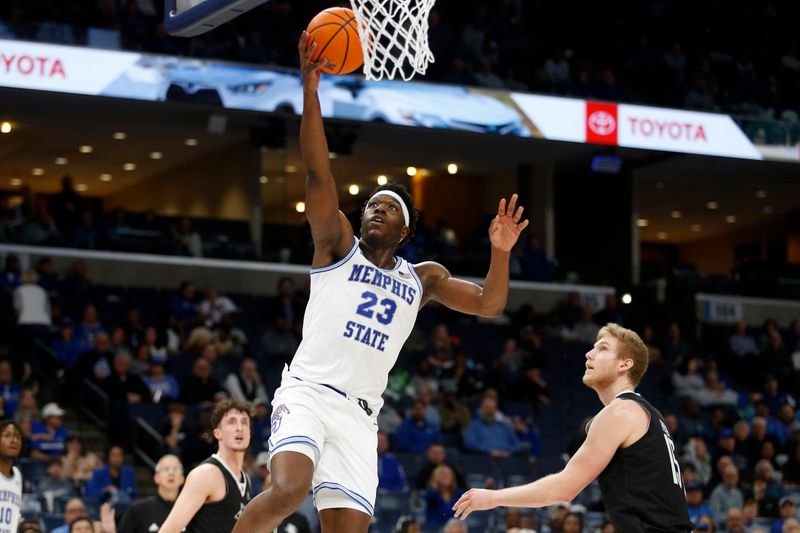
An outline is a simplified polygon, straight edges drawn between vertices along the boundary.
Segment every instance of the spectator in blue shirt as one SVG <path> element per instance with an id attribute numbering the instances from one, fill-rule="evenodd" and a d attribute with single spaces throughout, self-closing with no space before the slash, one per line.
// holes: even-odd
<path id="1" fill-rule="evenodd" d="M 82 322 L 75 328 L 75 335 L 86 340 L 89 344 L 93 344 L 95 341 L 95 337 L 100 333 L 108 333 L 98 317 L 98 316 L 96 307 L 92 304 L 88 304 L 84 309 L 83 318 Z"/>
<path id="2" fill-rule="evenodd" d="M 377 448 L 378 456 L 378 479 L 379 477 L 378 489 L 397 491 L 406 491 L 408 487 L 404 470 L 395 456 L 389 452 L 389 439 L 385 432 L 379 432 Z"/>
<path id="3" fill-rule="evenodd" d="M 165 373 L 164 366 L 164 360 L 161 358 L 151 358 L 149 366 L 149 376 L 145 376 L 143 380 L 150 390 L 152 395 L 152 401 L 157 402 L 177 400 L 180 393 L 180 388 L 178 383 L 174 376 Z"/>
<path id="4" fill-rule="evenodd" d="M 51 348 L 55 354 L 58 361 L 61 365 L 68 369 L 72 369 L 77 363 L 83 353 L 92 349 L 92 345 L 80 337 L 75 335 L 72 323 L 69 318 L 64 318 L 61 323 L 60 328 L 60 335 L 55 338 L 51 343 Z"/>
<path id="5" fill-rule="evenodd" d="M 170 304 L 170 312 L 175 315 L 179 322 L 183 324 L 192 321 L 197 317 L 196 298 L 196 287 L 194 283 L 190 281 L 183 281 L 180 286 L 179 294 L 172 297 Z"/>
<path id="6" fill-rule="evenodd" d="M 513 429 L 508 425 L 498 421 L 496 417 L 497 409 L 497 403 L 493 397 L 485 397 L 481 404 L 479 412 L 480 417 L 469 425 L 464 435 L 464 444 L 467 449 L 477 452 L 487 453 L 494 457 L 506 457 L 521 450 L 521 445 Z"/>
<path id="7" fill-rule="evenodd" d="M 425 416 L 425 406 L 422 401 L 416 400 L 413 405 L 411 416 L 402 422 L 398 428 L 396 436 L 397 450 L 420 453 L 425 452 L 433 442 L 441 441 L 440 429 L 427 422 Z"/>
<path id="8" fill-rule="evenodd" d="M 458 486 L 455 474 L 449 466 L 443 464 L 436 467 L 433 472 L 427 488 L 424 492 L 426 525 L 443 527 L 453 515 L 453 506 L 465 491 L 464 487 Z"/>
<path id="9" fill-rule="evenodd" d="M 690 520 L 696 525 L 698 525 L 699 517 L 704 515 L 715 516 L 709 505 L 703 501 L 703 484 L 697 480 L 686 485 L 686 501 Z"/>
<path id="10" fill-rule="evenodd" d="M 43 420 L 33 423 L 31 429 L 31 438 L 32 444 L 31 457 L 45 460 L 49 457 L 60 457 L 64 455 L 66 442 L 68 435 L 67 430 L 63 428 L 63 417 L 65 413 L 63 409 L 56 403 L 48 403 L 43 408 L 41 412 Z"/>
<path id="11" fill-rule="evenodd" d="M 107 464 L 94 470 L 85 492 L 87 497 L 94 497 L 99 498 L 107 494 L 115 495 L 123 501 L 129 501 L 137 497 L 135 474 L 133 467 L 124 464 L 124 452 L 121 446 L 112 446 L 109 450 L 107 456 Z"/>
<path id="12" fill-rule="evenodd" d="M 13 369 L 11 363 L 5 359 L 0 362 L 0 395 L 3 399 L 5 408 L 4 414 L 5 418 L 14 418 L 19 402 L 22 391 L 21 386 L 13 380 Z"/>
<path id="13" fill-rule="evenodd" d="M 784 528 L 783 527 L 785 522 L 790 519 L 795 518 L 796 510 L 795 502 L 790 497 L 782 497 L 779 503 L 779 512 L 780 518 L 773 523 L 770 533 L 782 533 Z"/>

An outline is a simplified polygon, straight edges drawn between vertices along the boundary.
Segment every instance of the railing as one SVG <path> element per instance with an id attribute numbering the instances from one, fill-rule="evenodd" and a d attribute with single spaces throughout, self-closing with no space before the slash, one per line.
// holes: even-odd
<path id="1" fill-rule="evenodd" d="M 99 387 L 87 379 L 83 379 L 81 384 L 80 411 L 82 415 L 86 417 L 99 427 L 103 429 L 107 429 L 110 414 L 109 409 L 109 399 L 106 393 Z"/>
<path id="2" fill-rule="evenodd" d="M 134 454 L 147 465 L 154 470 L 157 462 L 163 453 L 165 443 L 163 437 L 142 417 L 136 416 L 134 420 L 134 427 L 132 444 Z"/>

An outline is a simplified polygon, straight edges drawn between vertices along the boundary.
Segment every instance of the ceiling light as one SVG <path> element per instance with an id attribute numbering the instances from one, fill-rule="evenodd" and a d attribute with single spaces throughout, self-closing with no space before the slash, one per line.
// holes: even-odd
<path id="1" fill-rule="evenodd" d="M 136 164 L 132 163 L 126 163 L 121 167 L 126 171 L 133 171 L 137 169 Z"/>
<path id="2" fill-rule="evenodd" d="M 360 191 L 360 187 L 355 184 L 353 184 L 349 186 L 348 190 L 350 194 L 354 196 L 358 195 Z"/>
<path id="3" fill-rule="evenodd" d="M 683 215 L 681 211 L 677 210 L 673 210 L 670 214 L 671 218 L 675 219 L 679 219 L 682 218 Z"/>
<path id="4" fill-rule="evenodd" d="M 259 181 L 261 184 L 265 184 L 269 182 L 269 178 L 266 176 L 260 176 Z"/>
<path id="5" fill-rule="evenodd" d="M 763 213 L 766 214 L 772 214 L 773 212 L 773 208 L 770 206 L 765 206 L 763 209 Z"/>
<path id="6" fill-rule="evenodd" d="M 86 184 L 80 183 L 75 186 L 76 191 L 80 192 L 84 192 L 88 190 L 88 186 Z"/>
<path id="7" fill-rule="evenodd" d="M 387 184 L 388 183 L 388 179 L 387 176 L 383 175 L 379 175 L 377 178 L 377 182 L 379 186 L 382 186 Z"/>
<path id="8" fill-rule="evenodd" d="M 22 180 L 18 178 L 12 178 L 10 181 L 10 185 L 16 187 L 22 185 Z"/>
<path id="9" fill-rule="evenodd" d="M 124 132 L 116 132 L 112 134 L 112 138 L 115 140 L 124 140 L 127 138 L 127 134 Z"/>
<path id="10" fill-rule="evenodd" d="M 659 240 L 663 240 L 667 239 L 668 235 L 666 232 L 660 232 L 656 235 Z"/>
<path id="11" fill-rule="evenodd" d="M 45 174 L 45 173 L 44 169 L 40 168 L 36 167 L 38 168 L 33 168 L 31 172 L 33 176 L 40 176 Z"/>
<path id="12" fill-rule="evenodd" d="M 306 208 L 306 206 L 304 202 L 300 201 L 295 204 L 295 208 L 296 212 L 300 213 L 304 213 Z"/>
<path id="13" fill-rule="evenodd" d="M 715 210 L 719 207 L 717 202 L 713 201 L 709 201 L 706 205 L 709 210 Z"/>
<path id="14" fill-rule="evenodd" d="M 57 165 L 64 165 L 68 164 L 68 159 L 64 157 L 59 157 L 55 159 L 54 162 Z"/>
<path id="15" fill-rule="evenodd" d="M 292 164 L 287 164 L 285 167 L 285 172 L 289 173 L 293 173 L 297 171 L 297 166 Z"/>
<path id="16" fill-rule="evenodd" d="M 416 167 L 410 166 L 406 168 L 406 171 L 407 175 L 411 177 L 416 176 L 418 171 Z"/>
<path id="17" fill-rule="evenodd" d="M 733 215 L 729 215 L 725 217 L 725 219 L 726 223 L 730 223 L 731 224 L 736 222 L 736 217 Z"/>
<path id="18" fill-rule="evenodd" d="M 199 142 L 197 139 L 193 138 L 187 138 L 184 142 L 185 145 L 188 146 L 197 146 Z"/>
<path id="19" fill-rule="evenodd" d="M 79 147 L 79 152 L 84 154 L 88 154 L 93 152 L 93 147 L 89 145 L 83 145 Z"/>
<path id="20" fill-rule="evenodd" d="M 621 298 L 621 302 L 626 305 L 629 305 L 632 301 L 632 297 L 630 293 L 624 293 Z"/>
<path id="21" fill-rule="evenodd" d="M 447 170 L 448 174 L 453 175 L 457 174 L 459 169 L 458 170 L 458 165 L 454 163 L 451 163 L 447 165 Z"/>
<path id="22" fill-rule="evenodd" d="M 696 232 L 697 232 L 701 231 L 702 227 L 700 224 L 692 224 L 691 227 L 691 231 Z"/>
<path id="23" fill-rule="evenodd" d="M 158 151 L 154 151 L 149 154 L 149 157 L 154 160 L 159 160 L 163 158 L 163 153 Z"/>
<path id="24" fill-rule="evenodd" d="M 11 132 L 12 128 L 11 122 L 5 121 L 0 124 L 0 133 L 7 134 Z"/>
<path id="25" fill-rule="evenodd" d="M 642 218 L 637 220 L 637 226 L 641 228 L 648 227 L 649 223 L 650 222 L 646 219 Z"/>
<path id="26" fill-rule="evenodd" d="M 107 173 L 104 173 L 99 176 L 100 181 L 105 182 L 110 182 L 112 179 L 112 175 Z"/>
<path id="27" fill-rule="evenodd" d="M 767 197 L 767 192 L 764 190 L 757 190 L 755 194 L 757 198 L 762 198 L 762 199 Z"/>

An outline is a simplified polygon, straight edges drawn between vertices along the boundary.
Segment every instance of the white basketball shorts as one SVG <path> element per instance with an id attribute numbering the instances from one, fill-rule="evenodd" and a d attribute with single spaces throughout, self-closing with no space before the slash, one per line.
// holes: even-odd
<path id="1" fill-rule="evenodd" d="M 354 401 L 327 387 L 285 376 L 282 384 L 276 391 L 273 399 L 272 430 L 269 442 L 270 461 L 277 453 L 288 451 L 301 453 L 309 457 L 314 463 L 314 473 L 312 483 L 315 505 L 319 511 L 331 508 L 352 508 L 373 516 L 378 481 L 377 470 L 377 413 L 369 415 Z"/>

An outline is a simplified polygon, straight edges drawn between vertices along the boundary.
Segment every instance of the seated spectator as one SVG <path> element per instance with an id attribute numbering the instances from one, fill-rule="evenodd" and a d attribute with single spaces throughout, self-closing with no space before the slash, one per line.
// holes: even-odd
<path id="1" fill-rule="evenodd" d="M 72 321 L 68 318 L 63 318 L 60 324 L 59 335 L 51 341 L 50 347 L 60 365 L 67 369 L 71 369 L 76 366 L 83 353 L 92 349 L 92 345 L 81 337 L 75 335 Z"/>
<path id="2" fill-rule="evenodd" d="M 102 333 L 107 333 L 107 331 L 100 320 L 99 320 L 96 307 L 92 304 L 87 304 L 84 309 L 82 322 L 76 327 L 75 334 L 77 336 L 84 339 L 88 344 L 93 344 L 97 334 Z"/>
<path id="3" fill-rule="evenodd" d="M 175 453 L 179 452 L 181 444 L 186 436 L 185 431 L 185 418 L 186 408 L 183 404 L 173 403 L 169 406 L 166 419 L 162 427 L 161 434 L 163 435 L 166 449 L 169 453 Z"/>
<path id="4" fill-rule="evenodd" d="M 700 516 L 705 515 L 713 516 L 713 510 L 703 500 L 703 483 L 696 481 L 686 485 L 686 502 L 690 519 L 696 526 Z"/>
<path id="5" fill-rule="evenodd" d="M 735 325 L 735 331 L 729 339 L 729 346 L 732 353 L 741 357 L 749 355 L 755 355 L 759 352 L 755 338 L 747 333 L 747 324 L 742 320 L 738 320 Z"/>
<path id="6" fill-rule="evenodd" d="M 193 229 L 191 220 L 187 218 L 182 218 L 177 227 L 173 228 L 173 237 L 176 245 L 175 252 L 178 255 L 194 257 L 203 257 L 203 249 L 201 235 Z"/>
<path id="7" fill-rule="evenodd" d="M 429 447 L 426 453 L 427 462 L 419 471 L 415 487 L 421 490 L 426 488 L 434 470 L 438 466 L 444 464 L 450 467 L 456 475 L 458 486 L 467 486 L 463 474 L 452 463 L 447 461 L 447 452 L 445 447 L 442 443 L 436 442 Z"/>
<path id="8" fill-rule="evenodd" d="M 700 483 L 704 484 L 709 482 L 712 476 L 711 457 L 707 449 L 705 441 L 699 437 L 694 437 L 689 439 L 685 455 L 683 457 L 683 461 L 687 462 L 693 465 L 695 470 L 696 476 Z"/>
<path id="9" fill-rule="evenodd" d="M 775 472 L 769 461 L 765 460 L 761 460 L 756 464 L 752 489 L 753 495 L 758 505 L 758 515 L 765 517 L 778 517 L 778 512 L 779 501 L 785 494 L 785 490 L 775 481 Z"/>
<path id="10" fill-rule="evenodd" d="M 564 338 L 568 340 L 586 344 L 593 344 L 596 340 L 600 327 L 594 322 L 592 310 L 587 307 L 583 307 L 581 311 L 581 316 L 574 324 L 570 330 L 566 332 Z"/>
<path id="11" fill-rule="evenodd" d="M 98 383 L 110 375 L 113 361 L 114 353 L 111 348 L 110 336 L 104 332 L 100 332 L 95 336 L 93 349 L 83 353 L 78 361 L 73 373 L 75 378 L 88 378 Z"/>
<path id="12" fill-rule="evenodd" d="M 464 434 L 464 447 L 472 451 L 486 453 L 494 457 L 505 457 L 520 451 L 521 447 L 518 439 L 513 429 L 508 425 L 497 420 L 497 403 L 492 397 L 485 397 L 479 410 L 480 418 L 471 423 Z"/>
<path id="13" fill-rule="evenodd" d="M 72 435 L 67 438 L 65 448 L 65 454 L 63 460 L 64 474 L 66 478 L 71 480 L 76 487 L 82 482 L 90 480 L 95 469 L 103 465 L 102 460 L 93 452 L 86 449 L 81 439 L 76 435 Z"/>
<path id="14" fill-rule="evenodd" d="M 431 388 L 424 384 L 421 384 L 416 387 L 416 399 L 422 402 L 425 407 L 425 418 L 428 423 L 435 427 L 440 428 L 441 426 L 441 420 L 437 409 L 433 404 L 433 393 Z"/>
<path id="15" fill-rule="evenodd" d="M 432 425 L 425 418 L 425 406 L 422 401 L 418 400 L 413 404 L 410 416 L 399 426 L 396 436 L 396 443 L 398 451 L 405 451 L 421 453 L 427 450 L 432 443 L 441 441 L 441 436 L 439 428 Z"/>
<path id="16" fill-rule="evenodd" d="M 258 400 L 265 402 L 269 402 L 267 394 L 259 373 L 256 361 L 253 359 L 245 359 L 241 362 L 239 372 L 229 374 L 224 383 L 224 387 L 232 399 L 246 401 L 254 403 Z"/>
<path id="17" fill-rule="evenodd" d="M 198 306 L 198 312 L 203 318 L 207 327 L 213 330 L 221 323 L 223 316 L 233 313 L 237 313 L 238 309 L 234 302 L 228 296 L 220 295 L 216 288 L 208 287 L 205 292 L 204 298 Z"/>
<path id="18" fill-rule="evenodd" d="M 729 509 L 734 508 L 741 508 L 744 503 L 744 497 L 742 491 L 738 486 L 739 480 L 739 473 L 736 467 L 731 465 L 726 467 L 722 474 L 722 483 L 718 484 L 712 491 L 709 500 L 709 504 L 713 511 L 715 517 L 722 517 L 727 515 Z"/>
<path id="19" fill-rule="evenodd" d="M 782 533 L 784 530 L 784 526 L 788 520 L 796 518 L 796 504 L 790 497 L 783 497 L 779 502 L 779 518 L 773 522 L 773 524 L 770 533 Z"/>
<path id="20" fill-rule="evenodd" d="M 50 457 L 60 457 L 64 455 L 66 442 L 68 436 L 68 432 L 63 426 L 63 419 L 65 412 L 57 403 L 48 403 L 43 408 L 41 414 L 44 420 L 33 423 L 31 430 L 31 438 L 32 444 L 31 457 L 39 459 L 46 459 Z"/>
<path id="21" fill-rule="evenodd" d="M 425 508 L 425 524 L 432 526 L 443 526 L 454 514 L 452 507 L 465 491 L 464 487 L 458 487 L 457 479 L 452 469 L 446 465 L 439 465 L 433 471 L 424 494 Z"/>
<path id="22" fill-rule="evenodd" d="M 20 397 L 22 393 L 22 389 L 20 385 L 13 380 L 13 370 L 11 362 L 6 360 L 0 360 L 0 397 L 2 397 L 4 404 L 4 418 L 14 418 L 16 412 L 20 401 Z"/>
<path id="23" fill-rule="evenodd" d="M 86 518 L 88 515 L 86 506 L 80 498 L 71 498 L 66 502 L 63 513 L 64 524 L 52 530 L 51 533 L 70 533 L 70 524 L 81 518 Z"/>
<path id="24" fill-rule="evenodd" d="M 89 518 L 85 517 L 81 517 L 72 521 L 69 525 L 68 533 L 93 533 L 96 531 L 94 522 L 92 522 Z M 99 528 L 102 529 L 102 526 Z"/>
<path id="25" fill-rule="evenodd" d="M 181 282 L 179 290 L 179 294 L 172 297 L 170 304 L 170 310 L 181 324 L 191 323 L 197 316 L 196 301 L 196 287 L 194 283 L 188 280 Z"/>
<path id="26" fill-rule="evenodd" d="M 150 358 L 160 359 L 162 362 L 166 362 L 168 358 L 168 352 L 167 347 L 160 343 L 159 342 L 157 329 L 153 326 L 148 326 L 144 332 L 144 338 L 141 344 L 147 347 L 149 352 Z"/>
<path id="27" fill-rule="evenodd" d="M 21 393 L 19 403 L 14 416 L 14 420 L 21 425 L 26 422 L 31 424 L 40 420 L 40 414 L 34 390 L 30 388 L 24 388 Z"/>
<path id="28" fill-rule="evenodd" d="M 387 435 L 382 432 L 378 432 L 377 437 L 378 442 L 377 446 L 378 458 L 378 490 L 400 491 L 404 491 L 408 490 L 405 473 L 397 458 L 389 451 L 389 440 Z"/>
<path id="29" fill-rule="evenodd" d="M 518 346 L 516 339 L 512 338 L 508 338 L 504 341 L 503 350 L 499 357 L 499 358 L 506 366 L 511 374 L 515 374 L 521 370 L 525 365 L 529 358 L 527 353 Z"/>
<path id="30" fill-rule="evenodd" d="M 439 402 L 438 409 L 441 431 L 444 437 L 450 436 L 455 442 L 460 444 L 463 433 L 469 425 L 472 419 L 469 409 L 464 403 L 460 401 L 457 395 L 457 386 L 455 382 L 449 380 L 442 383 L 441 389 L 442 393 L 441 401 Z"/>
<path id="31" fill-rule="evenodd" d="M 746 442 L 746 455 L 750 465 L 755 465 L 759 460 L 764 442 L 770 441 L 777 450 L 779 444 L 777 438 L 767 433 L 767 421 L 765 417 L 761 416 L 755 416 L 751 422 L 750 435 Z"/>
<path id="32" fill-rule="evenodd" d="M 199 358 L 194 362 L 192 373 L 185 381 L 182 385 L 180 395 L 180 401 L 185 404 L 195 404 L 214 401 L 220 395 L 226 395 L 219 384 L 212 376 L 212 367 L 206 358 Z"/>
<path id="33" fill-rule="evenodd" d="M 128 501 L 137 497 L 135 472 L 132 466 L 123 464 L 125 459 L 124 452 L 121 446 L 112 446 L 109 450 L 107 456 L 107 464 L 94 470 L 92 477 L 86 488 L 86 496 L 100 498 L 107 494 L 115 495 L 123 501 Z"/>
<path id="34" fill-rule="evenodd" d="M 674 365 L 678 364 L 681 360 L 690 355 L 690 346 L 682 340 L 680 327 L 676 322 L 672 322 L 667 331 L 667 338 L 664 343 L 661 350 L 664 360 L 669 364 Z"/>
<path id="35" fill-rule="evenodd" d="M 52 509 L 54 500 L 59 497 L 74 496 L 76 492 L 72 480 L 65 476 L 63 461 L 62 457 L 51 457 L 46 460 L 45 467 L 46 476 L 38 480 L 36 487 L 37 492 L 46 499 L 48 508 Z"/>
<path id="36" fill-rule="evenodd" d="M 150 390 L 152 401 L 156 403 L 173 401 L 178 399 L 180 395 L 180 387 L 174 376 L 165 372 L 164 363 L 160 358 L 152 358 L 148 368 L 149 374 L 142 379 Z"/>
<path id="37" fill-rule="evenodd" d="M 564 518 L 562 524 L 562 533 L 583 533 L 583 521 L 582 516 L 574 512 L 569 512 Z"/>
<path id="38" fill-rule="evenodd" d="M 717 405 L 737 405 L 739 397 L 737 393 L 727 387 L 724 381 L 720 380 L 716 370 L 708 370 L 703 388 L 694 391 L 693 396 L 702 406 Z"/>
<path id="39" fill-rule="evenodd" d="M 112 372 L 106 379 L 101 382 L 101 386 L 107 395 L 112 406 L 116 404 L 125 404 L 148 403 L 152 400 L 150 390 L 141 378 L 130 373 L 131 358 L 129 353 L 125 351 L 118 351 L 114 356 L 113 361 Z"/>
<path id="40" fill-rule="evenodd" d="M 696 357 L 686 357 L 678 366 L 677 371 L 673 373 L 671 378 L 674 389 L 674 395 L 684 397 L 693 397 L 694 393 L 704 387 L 704 380 L 701 374 L 701 367 L 702 363 L 700 359 Z"/>

